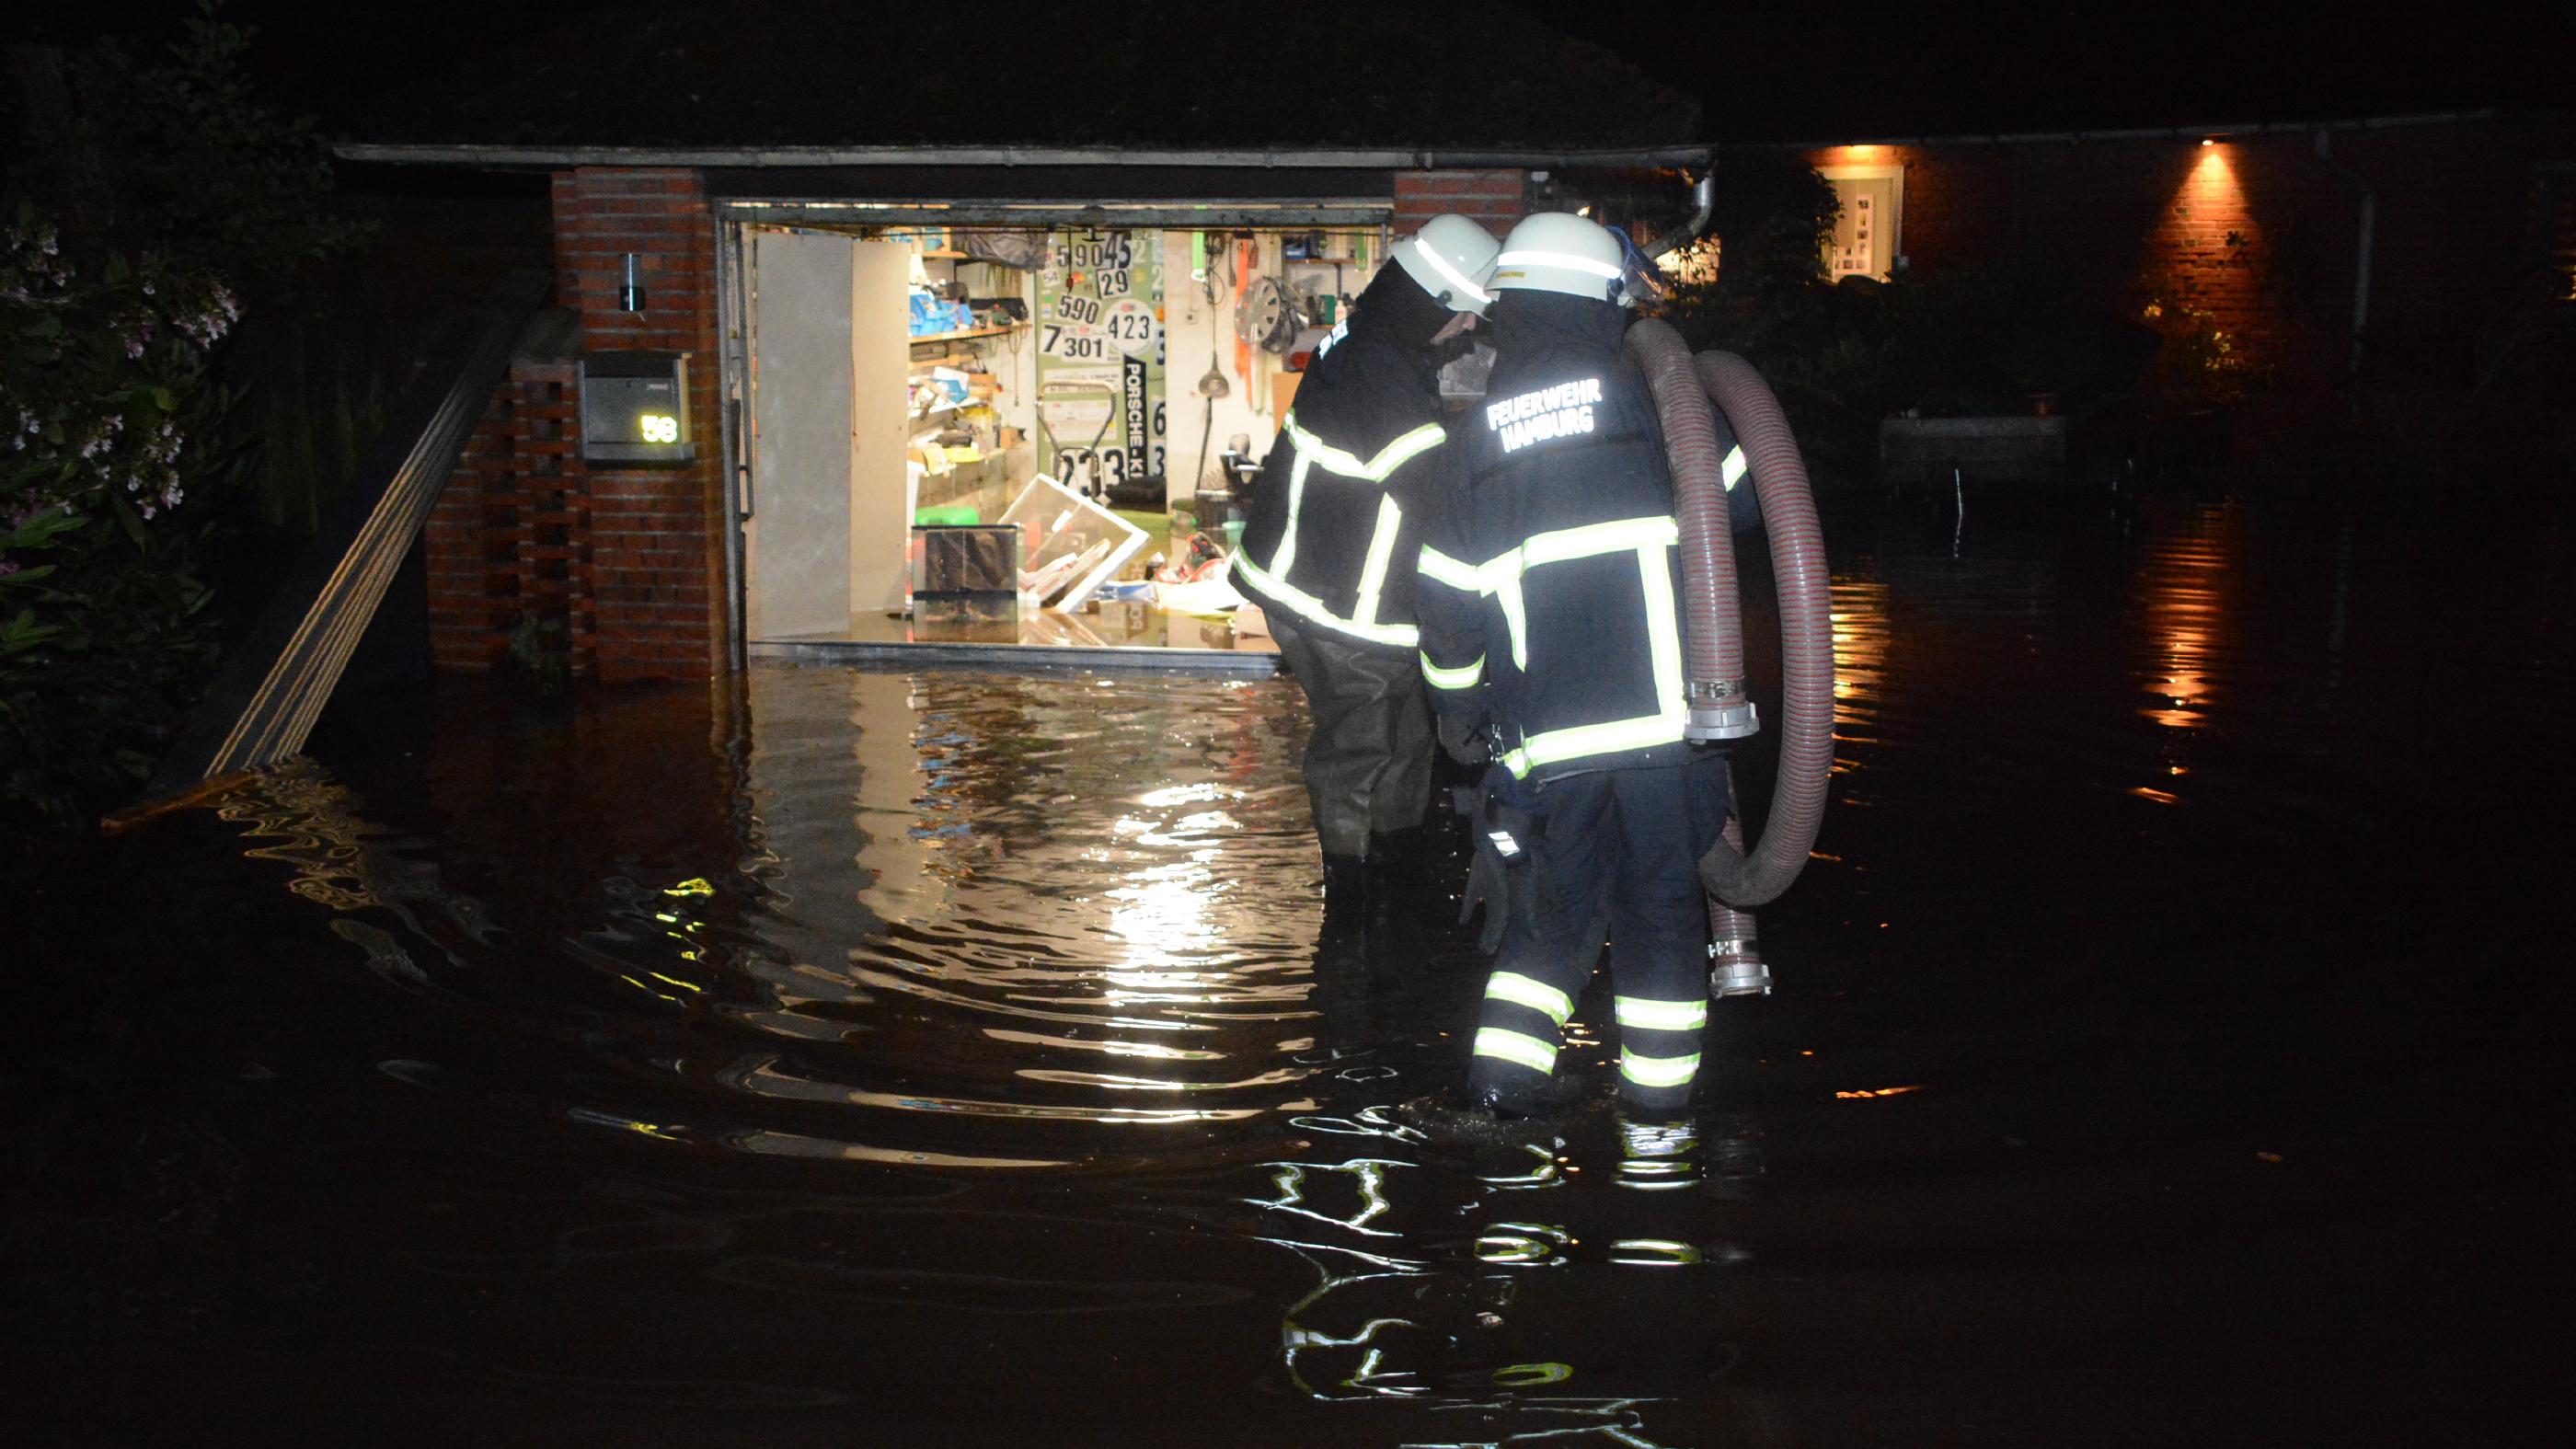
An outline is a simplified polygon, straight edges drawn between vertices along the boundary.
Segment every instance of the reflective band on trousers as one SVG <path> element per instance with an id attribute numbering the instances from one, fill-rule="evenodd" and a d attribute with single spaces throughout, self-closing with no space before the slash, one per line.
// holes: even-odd
<path id="1" fill-rule="evenodd" d="M 1487 997 L 1505 1000 L 1536 1010 L 1549 1017 L 1555 1025 L 1562 1027 L 1571 1014 L 1572 1004 L 1566 993 L 1528 976 L 1513 972 L 1497 971 L 1491 976 L 1485 993 Z"/>
<path id="2" fill-rule="evenodd" d="M 1419 657 L 1423 674 L 1427 682 L 1436 688 L 1451 690 L 1471 689 L 1481 682 L 1485 657 L 1480 654 L 1469 664 L 1453 669 L 1445 669 L 1435 664 L 1427 653 L 1421 653 Z"/>
<path id="3" fill-rule="evenodd" d="M 1552 1074 L 1554 1060 L 1558 1049 L 1556 1045 L 1525 1034 L 1499 1028 L 1485 1027 L 1479 1029 L 1474 1041 L 1473 1054 L 1504 1059 L 1527 1067 L 1542 1074 Z"/>
<path id="4" fill-rule="evenodd" d="M 1723 461 L 1721 471 L 1723 487 L 1730 492 L 1749 470 L 1749 465 L 1740 447 L 1732 447 Z"/>
<path id="5" fill-rule="evenodd" d="M 1699 1030 L 1706 1025 L 1708 1000 L 1704 997 L 1681 1001 L 1672 1001 L 1622 996 L 1615 999 L 1615 1014 L 1618 1025 L 1648 1030 L 1677 1031 Z"/>
<path id="6" fill-rule="evenodd" d="M 1621 1073 L 1625 1079 L 1640 1086 L 1653 1087 L 1670 1087 L 1686 1085 L 1692 1081 L 1701 1056 L 1697 1053 L 1676 1057 L 1653 1057 L 1643 1056 L 1623 1048 L 1621 1060 Z"/>

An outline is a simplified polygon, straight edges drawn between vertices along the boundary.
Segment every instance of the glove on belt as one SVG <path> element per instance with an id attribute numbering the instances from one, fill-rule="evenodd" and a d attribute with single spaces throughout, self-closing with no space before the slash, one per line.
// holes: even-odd
<path id="1" fill-rule="evenodd" d="M 1495 800 L 1490 793 L 1457 791 L 1463 813 L 1471 813 L 1474 847 L 1458 922 L 1464 925 L 1481 906 L 1485 915 L 1477 946 L 1488 955 L 1500 949 L 1507 917 L 1518 916 L 1525 928 L 1534 927 L 1538 903 L 1540 872 L 1531 868 L 1532 855 L 1541 848 L 1543 820 L 1529 811 Z"/>
<path id="2" fill-rule="evenodd" d="M 1444 752 L 1457 763 L 1470 766 L 1482 764 L 1488 760 L 1490 751 L 1481 720 L 1462 714 L 1443 713 L 1435 717 L 1439 743 Z"/>

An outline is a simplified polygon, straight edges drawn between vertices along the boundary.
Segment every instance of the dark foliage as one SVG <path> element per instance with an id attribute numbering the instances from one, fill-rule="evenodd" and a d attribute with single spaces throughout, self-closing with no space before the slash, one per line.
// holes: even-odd
<path id="1" fill-rule="evenodd" d="M 276 114 L 255 96 L 246 65 L 255 31 L 224 20 L 217 4 L 204 3 L 196 15 L 146 49 L 111 39 L 72 49 L 31 49 L 11 55 L 20 82 L 5 184 L 12 195 L 35 198 L 61 222 L 63 244 L 80 254 L 181 257 L 219 277 L 256 307 L 277 304 L 315 259 L 346 250 L 358 240 L 361 228 L 326 208 L 333 181 L 328 150 L 312 121 Z"/>
<path id="2" fill-rule="evenodd" d="M 1320 0 L 1284 7 L 1232 7 L 1159 0 L 1093 6 L 1014 0 L 896 10 L 822 0 L 639 3 L 550 9 L 536 30 L 506 26 L 480 40 L 469 27 L 446 49 L 404 49 L 403 80 L 349 104 L 347 129 L 370 138 L 616 144 L 1143 144 L 1604 145 L 1690 141 L 1698 130 L 1697 106 L 1681 92 L 1648 80 L 1607 48 L 1560 34 L 1512 6 L 1445 4 L 1405 6 Z M 343 22 L 358 65 L 394 38 L 377 21 Z"/>
<path id="3" fill-rule="evenodd" d="M 1753 361 L 1777 392 L 1821 478 L 1851 480 L 1866 477 L 1873 465 L 1877 422 L 1906 410 L 1955 414 L 2028 412 L 2041 396 L 2071 412 L 2111 405 L 2174 409 L 2238 401 L 2247 382 L 2224 337 L 2208 325 L 2208 316 L 2170 303 L 2158 309 L 2159 329 L 2116 315 L 2074 294 L 2049 268 L 2021 261 L 1952 266 L 1933 273 L 1899 273 L 1892 281 L 1825 280 L 1820 257 L 1838 211 L 1832 188 L 1793 154 L 1731 160 L 1722 175 L 1712 241 L 1682 263 L 1696 278 L 1677 285 L 1661 310 L 1696 348 L 1721 347 Z"/>
<path id="4" fill-rule="evenodd" d="M 223 435 L 234 401 L 212 369 L 220 344 L 242 315 L 245 286 L 274 299 L 288 292 L 301 268 L 350 242 L 354 230 L 327 215 L 328 157 L 312 127 L 281 119 L 254 102 L 241 68 L 250 37 L 207 6 L 154 58 L 112 44 L 11 56 L 20 85 L 12 130 L 37 144 L 14 147 L 0 260 L 0 425 L 9 437 L 0 467 L 0 822 L 14 829 L 71 827 L 128 797 L 150 770 L 214 665 L 219 632 L 206 610 L 204 550 L 225 503 L 246 490 L 249 471 Z"/>

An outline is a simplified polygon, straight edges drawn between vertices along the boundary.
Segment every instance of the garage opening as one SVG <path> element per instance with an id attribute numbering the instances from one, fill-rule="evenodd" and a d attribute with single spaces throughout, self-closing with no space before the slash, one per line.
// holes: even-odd
<path id="1" fill-rule="evenodd" d="M 1077 651 L 1085 664 L 1125 651 L 1152 651 L 1160 662 L 1267 673 L 1276 655 L 1262 618 L 1229 584 L 1226 565 L 1239 534 L 1241 493 L 1291 405 L 1304 364 L 1384 261 L 1391 237 L 1386 224 L 1245 226 L 977 224 L 943 218 L 861 223 L 772 214 L 728 223 L 726 252 L 738 322 L 729 333 L 742 624 L 751 652 L 845 655 L 895 649 L 978 657 L 1031 649 Z"/>

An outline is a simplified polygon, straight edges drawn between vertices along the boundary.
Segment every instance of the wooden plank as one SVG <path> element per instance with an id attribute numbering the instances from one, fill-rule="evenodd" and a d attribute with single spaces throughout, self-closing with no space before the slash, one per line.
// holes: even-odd
<path id="1" fill-rule="evenodd" d="M 235 646 L 134 811 L 147 812 L 161 799 L 192 790 L 206 780 L 270 765 L 300 750 L 506 370 L 511 348 L 548 290 L 543 272 L 522 272 L 505 279 L 450 332 L 391 413 L 380 437 L 359 464 L 348 493 L 286 576 L 261 618 Z"/>

